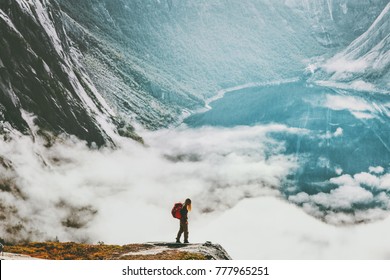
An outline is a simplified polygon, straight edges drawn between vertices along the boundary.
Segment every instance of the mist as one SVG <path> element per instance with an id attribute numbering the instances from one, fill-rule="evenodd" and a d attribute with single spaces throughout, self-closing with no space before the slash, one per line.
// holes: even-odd
<path id="1" fill-rule="evenodd" d="M 381 167 L 372 167 L 370 176 L 366 174 L 349 178 L 345 174 L 333 180 L 341 187 L 332 193 L 314 196 L 299 194 L 286 200 L 278 189 L 300 165 L 296 157 L 282 154 L 285 148 L 284 142 L 271 137 L 275 133 L 306 135 L 306 130 L 272 124 L 264 126 L 246 126 L 231 128 L 218 128 L 206 127 L 195 129 L 184 127 L 153 132 L 142 131 L 146 146 L 125 138 L 118 139 L 119 148 L 90 149 L 86 143 L 72 137 L 61 137 L 50 147 L 45 147 L 42 139 L 18 135 L 11 141 L 2 140 L 0 145 L 2 189 L 0 196 L 3 213 L 1 224 L 1 234 L 6 241 L 32 240 L 37 241 L 52 240 L 115 244 L 155 241 L 174 241 L 179 222 L 171 217 L 170 211 L 174 202 L 182 201 L 189 196 L 193 202 L 193 210 L 190 214 L 190 242 L 210 241 L 222 244 L 235 259 L 257 259 L 262 258 L 283 259 L 360 258 L 389 258 L 390 249 L 383 245 L 383 238 L 389 234 L 387 211 L 370 209 L 364 213 L 366 219 L 371 214 L 373 223 L 366 225 L 333 226 L 330 214 L 326 224 L 315 212 L 315 205 L 328 203 L 336 207 L 346 207 L 338 204 L 345 195 L 352 180 L 356 189 L 358 183 L 378 177 L 377 185 L 387 189 L 388 176 Z M 352 207 L 354 200 L 373 199 L 369 194 L 354 191 L 356 195 L 345 201 Z M 352 217 L 335 211 L 332 219 L 339 221 Z M 302 208 L 290 203 L 294 200 L 305 201 Z"/>
<path id="2" fill-rule="evenodd" d="M 293 157 L 280 155 L 283 145 L 268 136 L 270 132 L 281 131 L 288 133 L 303 133 L 299 130 L 277 125 L 260 127 L 238 127 L 234 129 L 220 129 L 216 128 L 164 130 L 156 132 L 144 132 L 143 136 L 148 146 L 144 146 L 131 140 L 121 138 L 117 149 L 106 148 L 96 149 L 87 148 L 86 143 L 71 137 L 58 139 L 54 145 L 48 148 L 43 145 L 43 140 L 37 137 L 33 141 L 30 137 L 18 135 L 11 141 L 1 141 L 0 155 L 4 163 L 1 168 L 3 190 L 0 194 L 1 202 L 4 208 L 1 231 L 1 235 L 7 240 L 44 240 L 79 241 L 123 243 L 168 239 L 174 235 L 176 223 L 170 216 L 170 210 L 174 202 L 181 201 L 190 196 L 195 203 L 193 219 L 201 219 L 203 213 L 215 212 L 220 213 L 235 206 L 242 199 L 262 195 L 277 194 L 278 187 L 287 175 L 298 166 Z"/>
<path id="3" fill-rule="evenodd" d="M 383 238 L 389 234 L 387 212 L 381 210 L 381 221 L 366 225 L 335 226 L 315 218 L 314 207 L 315 203 L 333 203 L 337 209 L 337 191 L 322 199 L 301 194 L 288 199 L 299 199 L 308 202 L 301 208 L 284 199 L 279 189 L 289 175 L 295 172 L 300 165 L 294 156 L 283 155 L 284 143 L 271 138 L 272 133 L 307 134 L 306 130 L 291 128 L 281 125 L 244 126 L 231 129 L 206 127 L 197 129 L 181 128 L 152 132 L 142 131 L 147 147 L 126 138 L 120 139 L 118 148 L 89 149 L 84 142 L 75 138 L 62 136 L 51 148 L 44 147 L 41 139 L 18 135 L 11 141 L 1 141 L 0 149 L 2 186 L 9 185 L 8 191 L 0 192 L 1 203 L 4 210 L 0 234 L 8 241 L 33 240 L 52 240 L 115 244 L 155 241 L 174 241 L 179 222 L 171 217 L 170 212 L 173 203 L 189 197 L 193 200 L 193 210 L 190 214 L 190 242 L 210 241 L 222 244 L 235 259 L 257 259 L 261 258 L 282 259 L 361 258 L 389 258 L 390 249 L 383 245 Z M 354 176 L 354 183 L 377 176 L 383 179 L 376 183 L 385 189 L 388 176 L 383 174 L 383 168 L 373 167 L 371 176 Z M 341 187 L 349 182 L 345 174 L 336 181 Z M 378 213 L 365 212 L 374 216 L 373 221 L 378 220 Z M 362 194 L 362 199 L 372 199 L 366 195 Z"/>

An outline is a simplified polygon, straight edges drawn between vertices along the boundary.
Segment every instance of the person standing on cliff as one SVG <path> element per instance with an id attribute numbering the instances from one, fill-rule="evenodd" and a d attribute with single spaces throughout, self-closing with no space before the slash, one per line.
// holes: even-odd
<path id="1" fill-rule="evenodd" d="M 191 199 L 187 198 L 183 206 L 180 211 L 181 216 L 180 221 L 180 228 L 177 235 L 176 242 L 177 243 L 181 243 L 180 240 L 182 233 L 184 233 L 184 243 L 189 243 L 188 238 L 189 234 L 188 227 L 188 212 L 191 211 Z"/>

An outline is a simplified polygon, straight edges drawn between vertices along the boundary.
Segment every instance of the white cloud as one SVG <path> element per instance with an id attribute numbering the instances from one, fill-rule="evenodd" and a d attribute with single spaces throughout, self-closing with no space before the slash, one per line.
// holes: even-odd
<path id="1" fill-rule="evenodd" d="M 356 183 L 352 176 L 348 174 L 344 174 L 344 175 L 337 177 L 331 178 L 330 181 L 331 183 L 339 185 L 356 185 Z"/>
<path id="2" fill-rule="evenodd" d="M 346 60 L 345 58 L 341 57 L 336 57 L 332 59 L 331 59 L 323 65 L 322 66 L 323 69 L 329 73 L 335 73 L 335 71 L 339 75 L 346 72 L 351 73 L 362 73 L 368 66 L 368 65 L 367 61 L 363 60 Z"/>
<path id="3" fill-rule="evenodd" d="M 334 110 L 342 110 L 363 111 L 371 111 L 373 107 L 363 100 L 356 97 L 351 96 L 333 95 L 327 94 L 325 102 L 325 106 Z"/>
<path id="4" fill-rule="evenodd" d="M 336 137 L 343 135 L 343 129 L 340 127 L 338 127 L 334 133 L 333 135 Z"/>
<path id="5" fill-rule="evenodd" d="M 390 174 L 386 174 L 382 176 L 380 181 L 380 185 L 378 187 L 379 189 L 390 190 Z"/>
<path id="6" fill-rule="evenodd" d="M 375 196 L 359 185 L 370 183 L 373 188 L 383 189 L 390 188 L 390 175 L 363 173 L 352 175 L 345 174 L 330 180 L 337 188 L 328 194 L 311 195 L 301 192 L 288 198 L 293 203 L 302 204 L 302 208 L 271 197 L 280 196 L 278 188 L 287 175 L 298 167 L 294 157 L 282 155 L 284 145 L 267 136 L 272 132 L 295 133 L 306 133 L 306 131 L 275 125 L 227 129 L 207 128 L 182 130 L 166 130 L 144 133 L 148 148 L 124 139 L 117 150 L 104 149 L 88 150 L 82 142 L 70 139 L 47 149 L 25 137 L 12 142 L 0 142 L 0 156 L 11 159 L 16 171 L 5 170 L 0 163 L 1 175 L 15 180 L 27 201 L 5 192 L 0 192 L 1 204 L 16 207 L 19 215 L 9 215 L 7 222 L 16 225 L 23 218 L 26 228 L 19 236 L 43 240 L 57 236 L 61 240 L 83 241 L 88 238 L 94 242 L 100 241 L 119 244 L 160 240 L 173 241 L 178 228 L 178 221 L 170 217 L 170 210 L 174 202 L 190 197 L 193 201 L 193 210 L 190 214 L 190 242 L 202 242 L 208 240 L 222 244 L 235 259 L 338 258 L 385 258 L 388 248 L 381 243 L 379 239 L 389 235 L 389 219 L 374 224 L 338 227 L 323 223 L 319 219 L 336 224 L 385 219 L 390 205 L 389 195 L 384 191 Z M 375 208 L 350 214 L 337 211 L 367 201 L 374 201 L 383 205 L 381 209 Z M 85 225 L 82 229 L 65 228 L 62 223 L 72 218 Z M 1 234 L 5 237 L 5 223 L 1 221 Z M 80 209 L 89 205 L 92 211 Z M 319 207 L 330 207 L 326 213 Z M 367 236 L 372 237 L 374 241 L 367 242 Z M 357 245 L 359 253 L 355 255 Z M 93 209 L 98 211 L 94 216 Z"/>
<path id="7" fill-rule="evenodd" d="M 322 106 L 338 111 L 343 110 L 347 110 L 351 112 L 356 118 L 363 119 L 367 119 L 374 118 L 375 108 L 362 99 L 356 97 L 350 96 L 334 95 L 328 94 Z M 338 133 L 343 132 L 339 131 Z"/>
<path id="8" fill-rule="evenodd" d="M 390 190 L 390 174 L 385 174 L 382 176 L 371 174 L 366 172 L 362 172 L 352 175 L 346 174 L 336 177 L 330 179 L 329 182 L 338 186 L 329 192 L 322 192 L 312 195 L 302 192 L 288 197 L 288 200 L 302 206 L 305 211 L 311 215 L 325 220 L 329 223 L 338 225 L 347 223 L 351 224 L 370 221 L 374 221 L 382 218 L 385 216 L 390 205 L 390 196 L 381 190 Z M 359 210 L 355 208 L 357 204 L 365 205 L 365 210 Z M 327 210 L 320 210 L 319 207 L 325 208 Z"/>
<path id="9" fill-rule="evenodd" d="M 361 80 L 355 80 L 357 81 L 353 81 L 350 85 L 351 88 L 357 90 L 364 91 L 373 92 L 377 91 L 376 87 L 372 84 Z"/>
<path id="10" fill-rule="evenodd" d="M 366 172 L 356 173 L 353 177 L 351 175 L 347 174 L 337 177 L 331 178 L 330 181 L 332 183 L 340 186 L 344 185 L 355 186 L 359 186 L 364 185 L 374 188 L 372 189 L 385 190 L 390 189 L 390 174 L 388 173 L 382 175 L 378 174 L 371 174 Z M 370 171 L 373 172 L 374 170 L 378 172 L 380 171 L 384 172 L 383 168 L 379 167 L 375 168 L 370 167 Z"/>
<path id="11" fill-rule="evenodd" d="M 382 174 L 384 172 L 384 168 L 380 166 L 372 167 L 371 165 L 369 168 L 369 172 L 371 173 Z"/>
<path id="12" fill-rule="evenodd" d="M 329 131 L 328 131 L 325 133 L 321 135 L 319 135 L 319 138 L 322 139 L 326 139 L 326 140 L 330 139 L 334 137 L 339 137 L 343 135 L 343 129 L 340 127 L 339 127 L 334 131 L 336 132 L 332 133 Z"/>
<path id="13" fill-rule="evenodd" d="M 354 179 L 360 184 L 362 184 L 373 187 L 381 185 L 380 184 L 380 179 L 377 177 L 371 174 L 364 172 L 354 175 Z"/>
<path id="14" fill-rule="evenodd" d="M 310 197 L 307 193 L 303 192 L 301 192 L 295 195 L 289 196 L 288 199 L 289 200 L 294 203 L 298 204 L 302 204 L 306 202 L 310 201 Z"/>
<path id="15" fill-rule="evenodd" d="M 322 206 L 336 210 L 339 209 L 348 209 L 352 208 L 353 204 L 360 203 L 367 203 L 373 201 L 373 194 L 370 192 L 358 186 L 345 185 L 333 190 L 329 194 L 325 193 L 320 193 L 311 196 L 311 200 L 315 203 Z"/>
<path id="16" fill-rule="evenodd" d="M 163 223 L 172 223 L 176 226 L 175 220 L 170 221 L 170 208 L 174 202 L 183 200 L 187 197 L 193 198 L 196 211 L 200 216 L 202 211 L 224 211 L 232 207 L 244 198 L 275 194 L 283 179 L 298 166 L 294 156 L 285 156 L 280 153 L 284 148 L 283 144 L 267 136 L 272 132 L 295 133 L 306 133 L 298 129 L 293 129 L 280 125 L 271 125 L 260 127 L 239 127 L 232 129 L 222 129 L 214 128 L 166 130 L 155 132 L 144 132 L 144 137 L 149 146 L 146 148 L 132 141 L 125 139 L 120 143 L 121 147 L 115 150 L 104 148 L 97 150 L 87 149 L 84 143 L 73 139 L 59 142 L 49 149 L 44 148 L 40 143 L 33 143 L 30 138 L 24 136 L 9 142 L 0 141 L 0 156 L 9 159 L 14 164 L 15 172 L 7 171 L 27 200 L 15 197 L 6 192 L 0 192 L 0 200 L 8 205 L 17 208 L 19 217 L 9 213 L 16 225 L 22 218 L 27 230 L 24 237 L 28 237 L 28 230 L 32 230 L 31 237 L 36 240 L 57 237 L 61 240 L 82 240 L 88 237 L 114 243 L 156 240 L 173 236 L 175 232 Z M 65 228 L 62 224 L 68 221 L 84 225 L 81 229 Z M 7 220 L 1 222 L 1 235 L 7 238 L 6 227 Z"/>
<path id="17" fill-rule="evenodd" d="M 352 82 L 342 82 L 342 80 L 351 80 L 351 74 L 346 72 L 340 72 L 337 78 L 341 81 L 339 82 L 333 79 L 336 78 L 336 75 L 332 76 L 332 80 L 319 80 L 315 81 L 315 84 L 326 87 L 335 88 L 346 90 L 366 91 L 371 92 L 375 92 L 384 94 L 388 94 L 389 92 L 388 90 L 380 89 L 376 87 L 372 84 L 361 80 L 356 80 Z"/>
<path id="18" fill-rule="evenodd" d="M 343 173 L 343 169 L 339 167 L 335 168 L 335 171 L 337 175 L 341 175 Z"/>
<path id="19" fill-rule="evenodd" d="M 260 197 L 241 201 L 237 206 L 216 216 L 210 217 L 205 216 L 203 221 L 198 219 L 196 223 L 190 224 L 190 229 L 196 241 L 202 242 L 206 240 L 221 243 L 234 259 L 388 259 L 390 252 L 390 245 L 387 241 L 390 231 L 390 220 L 387 212 L 380 210 L 374 210 L 360 214 L 377 218 L 381 216 L 383 220 L 374 222 L 370 224 L 361 224 L 344 227 L 327 224 L 304 213 L 300 208 L 279 199 L 270 197 Z M 342 219 L 341 215 L 334 214 L 333 218 L 336 222 Z M 349 215 L 344 215 L 345 220 L 351 219 Z M 248 215 L 248 213 L 256 213 L 256 216 Z M 332 219 L 331 215 L 327 219 Z"/>

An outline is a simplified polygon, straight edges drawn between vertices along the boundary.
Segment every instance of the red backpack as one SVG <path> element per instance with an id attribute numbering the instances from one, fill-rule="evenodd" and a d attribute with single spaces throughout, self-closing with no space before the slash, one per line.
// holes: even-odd
<path id="1" fill-rule="evenodd" d="M 173 217 L 179 219 L 181 219 L 181 215 L 180 210 L 182 209 L 183 205 L 183 204 L 179 202 L 180 203 L 175 203 L 173 207 L 171 212 Z"/>

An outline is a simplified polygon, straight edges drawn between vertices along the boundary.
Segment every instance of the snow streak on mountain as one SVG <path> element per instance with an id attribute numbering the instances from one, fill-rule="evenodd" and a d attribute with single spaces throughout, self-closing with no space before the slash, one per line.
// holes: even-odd
<path id="1" fill-rule="evenodd" d="M 390 53 L 390 35 L 389 31 L 390 27 L 389 19 L 390 15 L 390 3 L 388 3 L 381 13 L 369 28 L 361 35 L 352 42 L 344 49 L 328 60 L 322 65 L 322 69 L 326 73 L 325 77 L 326 81 L 319 81 L 316 83 L 325 84 L 346 88 L 361 89 L 368 91 L 378 91 L 378 86 L 386 93 L 390 87 L 389 81 Z M 318 79 L 321 75 L 314 76 Z"/>
<path id="2" fill-rule="evenodd" d="M 72 45 L 67 36 L 63 26 L 62 15 L 57 4 L 37 1 L 2 1 L 0 6 L 1 42 L 0 64 L 1 68 L 0 86 L 1 90 L 0 100 L 2 124 L 0 130 L 8 131 L 14 128 L 25 134 L 47 134 L 46 138 L 51 133 L 66 133 L 74 135 L 81 139 L 101 145 L 110 140 L 109 131 L 104 129 L 109 127 L 107 120 L 113 113 L 94 86 L 78 61 L 80 54 Z M 40 129 L 36 131 L 32 128 L 34 122 Z"/>

